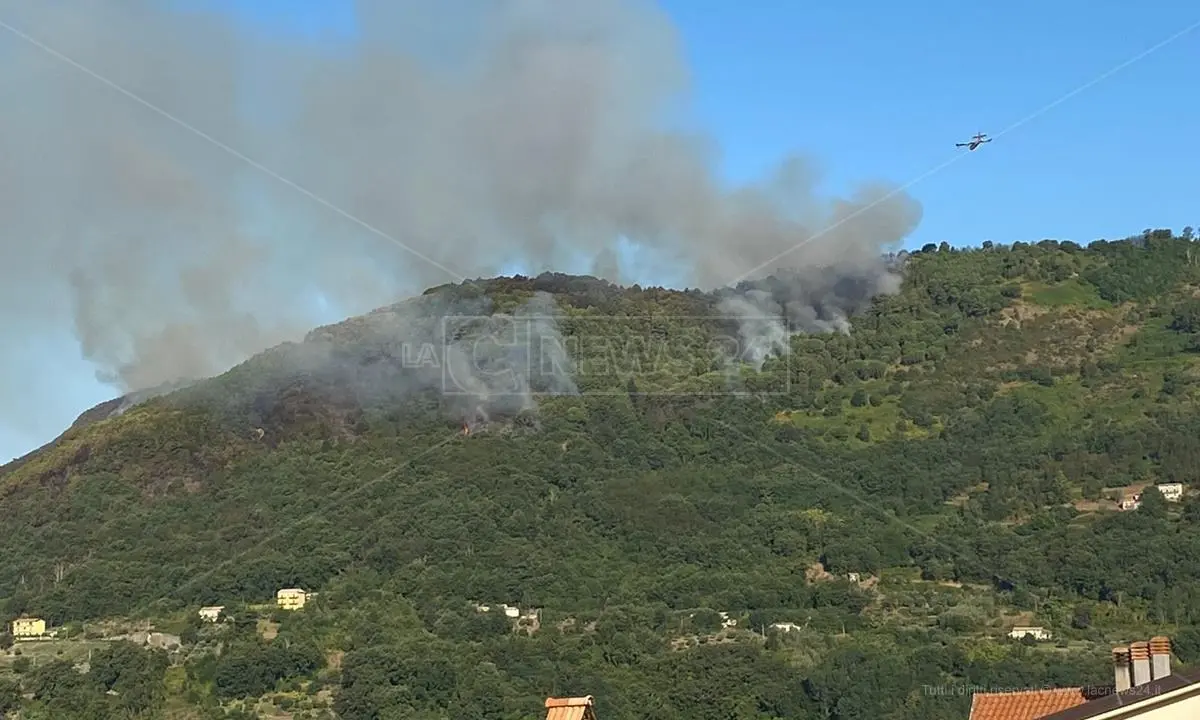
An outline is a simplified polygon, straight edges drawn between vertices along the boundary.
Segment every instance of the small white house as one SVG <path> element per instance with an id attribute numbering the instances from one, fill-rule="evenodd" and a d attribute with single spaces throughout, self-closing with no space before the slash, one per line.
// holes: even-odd
<path id="1" fill-rule="evenodd" d="M 774 623 L 769 626 L 772 629 L 784 632 L 798 631 L 802 629 L 799 625 L 791 622 L 782 622 L 780 623 Z"/>
<path id="2" fill-rule="evenodd" d="M 521 614 L 519 608 L 515 606 L 505 604 L 500 607 L 502 607 L 507 618 L 515 619 L 519 618 Z"/>
<path id="3" fill-rule="evenodd" d="M 540 617 L 540 610 L 533 610 L 526 613 L 522 613 L 519 607 L 506 604 L 500 604 L 496 606 L 485 604 L 475 604 L 476 611 L 480 613 L 486 613 L 490 612 L 495 608 L 501 610 L 507 618 L 514 619 L 529 619 L 534 616 Z"/>
<path id="4" fill-rule="evenodd" d="M 1182 499 L 1184 488 L 1182 483 L 1165 483 L 1156 485 L 1156 487 L 1166 500 L 1170 502 L 1178 502 Z"/>
<path id="5" fill-rule="evenodd" d="M 217 622 L 223 609 L 224 611 L 224 606 L 206 606 L 201 608 L 200 608 L 198 613 L 201 619 L 207 622 Z"/>
<path id="6" fill-rule="evenodd" d="M 1044 628 L 1039 626 L 1016 626 L 1009 631 L 1008 637 L 1015 639 L 1021 639 L 1025 637 L 1032 637 L 1037 640 L 1042 641 L 1052 639 L 1052 634 Z"/>

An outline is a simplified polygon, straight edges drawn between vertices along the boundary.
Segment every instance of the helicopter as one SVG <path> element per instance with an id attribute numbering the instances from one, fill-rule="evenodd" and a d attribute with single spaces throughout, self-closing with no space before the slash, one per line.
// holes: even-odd
<path id="1" fill-rule="evenodd" d="M 984 133 L 977 133 L 969 142 L 956 143 L 956 147 L 967 147 L 969 151 L 974 151 L 982 144 L 991 142 L 993 140 Z"/>

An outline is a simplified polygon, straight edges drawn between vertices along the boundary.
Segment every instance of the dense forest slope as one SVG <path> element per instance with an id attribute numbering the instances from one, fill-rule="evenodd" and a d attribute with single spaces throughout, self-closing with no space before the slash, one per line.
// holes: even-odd
<path id="1" fill-rule="evenodd" d="M 793 336 L 788 351 L 768 358 L 744 342 L 769 319 L 730 316 L 716 294 L 616 287 L 591 278 L 550 275 L 447 286 L 264 353 L 223 375 L 125 409 L 117 402 L 92 410 L 53 444 L 0 470 L 0 593 L 8 618 L 27 612 L 71 628 L 139 617 L 183 632 L 183 646 L 166 661 L 110 658 L 150 690 L 106 696 L 93 668 L 81 684 L 25 675 L 28 717 L 99 717 L 101 710 L 221 717 L 236 697 L 335 709 L 341 718 L 533 718 L 548 693 L 596 694 L 602 718 L 962 718 L 970 701 L 961 688 L 1105 682 L 1108 643 L 1167 632 L 1183 661 L 1200 661 L 1200 505 L 1191 497 L 1169 504 L 1151 488 L 1137 511 L 1118 512 L 1121 489 L 1163 482 L 1194 484 L 1200 469 L 1200 247 L 1187 230 L 1082 246 L 1051 241 L 967 250 L 930 246 L 904 259 L 904 286 L 854 319 L 852 332 Z M 275 615 L 270 642 L 240 621 L 225 630 L 195 626 L 196 607 L 221 604 L 237 620 L 293 585 L 320 593 L 302 612 Z M 1037 647 L 1001 639 L 1018 620 L 1053 628 L 1058 641 Z M 478 603 L 541 610 L 537 620 L 512 623 Z M 724 342 L 739 347 L 740 365 L 713 351 Z"/>

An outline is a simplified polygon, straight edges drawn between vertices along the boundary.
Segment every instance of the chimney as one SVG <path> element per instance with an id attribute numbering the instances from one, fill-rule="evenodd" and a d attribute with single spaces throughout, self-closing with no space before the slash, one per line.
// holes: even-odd
<path id="1" fill-rule="evenodd" d="M 1115 689 L 1117 693 L 1130 689 L 1131 685 L 1130 656 L 1130 649 L 1126 646 L 1114 647 L 1112 653 L 1114 665 Z"/>
<path id="2" fill-rule="evenodd" d="M 1157 680 L 1171 674 L 1170 663 L 1171 644 L 1169 638 L 1164 636 L 1154 636 L 1149 643 L 1149 650 L 1151 658 L 1151 668 L 1153 679 Z"/>
<path id="3" fill-rule="evenodd" d="M 1130 655 L 1133 671 L 1133 686 L 1135 687 L 1143 685 L 1151 681 L 1151 675 L 1149 643 L 1144 641 L 1141 641 L 1130 644 Z"/>

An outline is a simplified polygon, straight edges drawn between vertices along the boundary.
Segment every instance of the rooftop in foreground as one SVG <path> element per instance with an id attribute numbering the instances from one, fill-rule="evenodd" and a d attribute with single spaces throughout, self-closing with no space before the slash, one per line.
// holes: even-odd
<path id="1" fill-rule="evenodd" d="M 547 709 L 546 720 L 596 720 L 593 696 L 589 695 L 582 697 L 558 698 L 547 698 L 544 705 Z"/>
<path id="2" fill-rule="evenodd" d="M 969 720 L 1037 720 L 1051 714 L 1085 704 L 1089 699 L 1080 688 L 1063 688 L 1001 693 L 977 693 L 973 695 Z"/>

